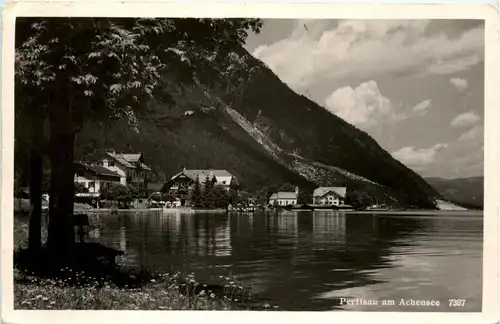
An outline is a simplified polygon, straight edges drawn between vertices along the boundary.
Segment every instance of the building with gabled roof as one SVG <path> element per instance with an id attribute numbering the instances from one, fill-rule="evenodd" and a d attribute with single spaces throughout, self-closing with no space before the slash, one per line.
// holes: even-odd
<path id="1" fill-rule="evenodd" d="M 147 192 L 148 175 L 152 170 L 144 161 L 144 157 L 142 153 L 119 153 L 112 151 L 103 154 L 102 158 L 96 164 L 120 175 L 120 183 L 123 185 L 132 185 L 142 192 Z"/>
<path id="2" fill-rule="evenodd" d="M 113 159 L 118 163 L 127 168 L 139 168 L 143 169 L 147 171 L 151 171 L 151 168 L 145 164 L 144 163 L 144 158 L 142 153 L 122 153 L 110 152 L 106 152 L 107 156 L 112 158 Z"/>
<path id="3" fill-rule="evenodd" d="M 239 186 L 239 182 L 236 176 L 235 176 L 226 170 L 206 169 L 188 169 L 184 168 L 183 170 L 172 176 L 170 180 L 165 183 L 162 190 L 164 193 L 168 193 L 180 199 L 183 206 L 189 200 L 189 196 L 194 184 L 198 180 L 202 186 L 206 180 L 208 178 L 214 185 L 222 187 L 228 191 L 231 189 L 238 190 Z"/>
<path id="4" fill-rule="evenodd" d="M 319 187 L 314 190 L 313 195 L 313 204 L 322 205 L 334 205 L 338 206 L 340 205 L 344 205 L 346 197 L 347 189 L 346 187 Z"/>
<path id="5" fill-rule="evenodd" d="M 89 165 L 84 163 L 76 162 L 75 161 L 74 166 L 75 171 L 74 182 L 80 183 L 86 188 L 87 188 L 90 195 L 94 194 L 97 198 L 102 189 L 114 183 L 120 183 L 121 176 L 115 172 L 111 171 L 103 166 L 97 165 Z"/>
<path id="6" fill-rule="evenodd" d="M 194 181 L 198 178 L 200 182 L 204 182 L 207 176 L 208 176 L 210 180 L 215 180 L 215 185 L 221 185 L 227 188 L 232 184 L 236 186 L 239 185 L 238 181 L 236 177 L 226 170 L 216 170 L 208 169 L 210 170 L 205 170 L 184 169 L 172 177 L 171 180 L 176 178 L 183 174 Z"/>
<path id="7" fill-rule="evenodd" d="M 295 186 L 295 190 L 296 191 L 292 192 L 279 191 L 272 194 L 269 199 L 269 205 L 275 206 L 273 205 L 283 206 L 296 205 L 298 200 L 299 188 Z"/>

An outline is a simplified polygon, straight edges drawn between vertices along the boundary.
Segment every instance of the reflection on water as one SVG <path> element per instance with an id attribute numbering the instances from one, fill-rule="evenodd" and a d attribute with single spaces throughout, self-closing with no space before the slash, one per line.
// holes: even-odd
<path id="1" fill-rule="evenodd" d="M 127 252 L 124 260 L 132 265 L 165 271 L 178 270 L 195 273 L 198 280 L 209 281 L 218 276 L 232 274 L 260 295 L 268 298 L 285 310 L 328 310 L 332 309 L 418 311 L 480 311 L 482 288 L 482 216 L 469 214 L 421 216 L 358 215 L 327 211 L 312 212 L 287 212 L 280 214 L 229 215 L 223 214 L 204 214 L 186 215 L 178 213 L 167 214 L 158 212 L 101 216 L 104 225 L 98 240 Z M 440 300 L 441 306 L 435 308 L 397 307 L 401 298 Z M 396 300 L 396 306 L 340 305 L 340 298 L 355 298 L 367 300 Z M 467 298 L 465 307 L 451 309 L 448 305 L 448 298 Z"/>

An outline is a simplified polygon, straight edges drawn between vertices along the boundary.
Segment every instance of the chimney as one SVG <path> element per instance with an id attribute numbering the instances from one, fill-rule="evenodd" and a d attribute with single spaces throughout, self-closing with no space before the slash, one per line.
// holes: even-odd
<path id="1" fill-rule="evenodd" d="M 295 192 L 298 196 L 299 191 L 299 187 L 297 186 L 295 186 Z"/>

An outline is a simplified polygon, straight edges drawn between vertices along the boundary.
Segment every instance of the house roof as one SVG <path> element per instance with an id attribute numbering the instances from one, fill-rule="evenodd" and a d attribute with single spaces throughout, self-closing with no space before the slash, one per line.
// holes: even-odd
<path id="1" fill-rule="evenodd" d="M 296 192 L 276 192 L 271 195 L 270 199 L 297 199 L 297 195 L 298 196 Z"/>
<path id="2" fill-rule="evenodd" d="M 328 193 L 332 192 L 334 194 L 340 197 L 341 198 L 345 198 L 347 189 L 346 187 L 319 187 L 315 189 L 313 193 L 313 197 L 322 197 Z"/>
<path id="3" fill-rule="evenodd" d="M 122 155 L 123 154 L 118 153 L 110 152 L 105 153 L 110 157 L 114 159 L 126 167 L 131 168 L 135 167 L 125 159 Z"/>
<path id="4" fill-rule="evenodd" d="M 207 175 L 211 180 L 215 176 L 216 178 L 221 177 L 234 177 L 231 173 L 225 170 L 200 170 L 186 169 L 172 176 L 171 180 L 172 180 L 183 174 L 194 181 L 196 181 L 197 176 L 199 180 L 201 182 L 202 182 L 206 179 Z"/>
<path id="5" fill-rule="evenodd" d="M 83 163 L 77 162 L 75 162 L 75 167 L 77 170 L 80 169 L 91 172 L 97 175 L 101 175 L 106 176 L 119 178 L 122 177 L 118 174 L 102 166 L 96 165 L 88 165 Z"/>
<path id="6" fill-rule="evenodd" d="M 128 168 L 135 168 L 137 162 L 140 162 L 140 166 L 141 168 L 146 170 L 151 171 L 151 168 L 142 162 L 142 157 L 143 159 L 142 153 L 123 153 L 107 152 L 106 154 L 114 159 L 123 165 Z"/>
<path id="7" fill-rule="evenodd" d="M 122 157 L 129 162 L 136 162 L 141 160 L 142 156 L 142 154 L 140 153 L 128 154 L 130 153 L 121 153 Z"/>
<path id="8" fill-rule="evenodd" d="M 141 163 L 140 166 L 142 169 L 149 171 L 153 170 L 148 166 L 143 163 Z"/>

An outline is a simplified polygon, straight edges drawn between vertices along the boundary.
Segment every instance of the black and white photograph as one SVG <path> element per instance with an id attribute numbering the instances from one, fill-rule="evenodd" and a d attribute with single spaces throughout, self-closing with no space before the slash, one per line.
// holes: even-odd
<path id="1" fill-rule="evenodd" d="M 325 18 L 233 16 L 221 17 L 110 17 L 97 14 L 93 16 L 18 15 L 13 22 L 11 49 L 14 63 L 11 84 L 12 108 L 4 105 L 1 110 L 11 109 L 13 127 L 11 152 L 12 168 L 10 194 L 11 210 L 2 209 L 4 218 L 11 217 L 12 227 L 1 229 L 12 234 L 10 260 L 13 310 L 186 310 L 284 312 L 353 312 L 482 313 L 484 309 L 485 226 L 486 214 L 485 159 L 486 73 L 486 18 L 341 18 Z"/>

